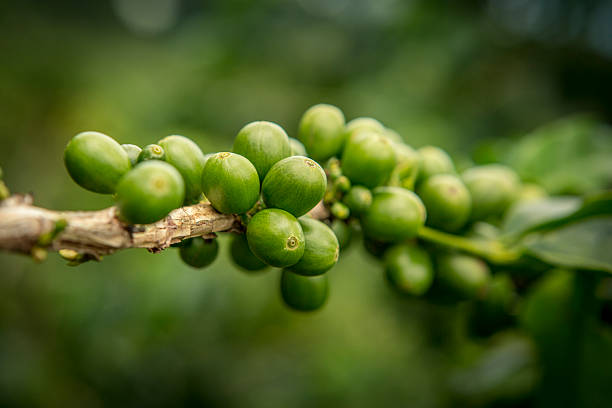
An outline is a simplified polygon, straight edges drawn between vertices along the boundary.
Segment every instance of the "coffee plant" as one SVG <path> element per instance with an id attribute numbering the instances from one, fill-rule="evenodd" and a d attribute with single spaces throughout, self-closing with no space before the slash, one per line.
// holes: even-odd
<path id="1" fill-rule="evenodd" d="M 291 139 L 280 125 L 262 120 L 245 125 L 237 134 L 232 151 L 204 154 L 192 140 L 175 134 L 144 147 L 120 143 L 105 134 L 89 131 L 75 135 L 65 148 L 64 163 L 71 178 L 84 189 L 97 193 L 113 195 L 117 206 L 95 213 L 55 213 L 30 206 L 26 196 L 11 196 L 2 183 L 1 247 L 43 259 L 47 249 L 56 250 L 74 266 L 124 248 L 144 247 L 153 252 L 172 246 L 186 265 L 202 269 L 212 264 L 220 251 L 216 233 L 233 233 L 229 253 L 236 267 L 250 274 L 281 267 L 280 294 L 287 307 L 302 311 L 317 310 L 325 304 L 329 291 L 328 275 L 345 249 L 359 246 L 381 262 L 381 274 L 395 293 L 436 303 L 472 301 L 473 310 L 467 326 L 477 335 L 489 335 L 514 323 L 521 296 L 545 271 L 557 268 L 571 269 L 587 280 L 605 281 L 605 273 L 612 272 L 612 193 L 605 191 L 587 195 L 548 196 L 542 185 L 522 181 L 515 170 L 499 163 L 460 168 L 442 148 L 428 145 L 415 150 L 397 133 L 373 118 L 363 117 L 346 122 L 342 110 L 323 103 L 309 108 L 301 119 L 296 137 Z M 612 304 L 612 295 L 604 301 Z"/>

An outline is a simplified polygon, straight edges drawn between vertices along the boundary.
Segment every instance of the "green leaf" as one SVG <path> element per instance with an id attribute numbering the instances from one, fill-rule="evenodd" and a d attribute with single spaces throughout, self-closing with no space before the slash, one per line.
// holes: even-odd
<path id="1" fill-rule="evenodd" d="M 612 273 L 612 216 L 598 216 L 577 221 L 552 230 L 527 235 L 523 242 L 526 252 L 547 263 L 566 267 L 604 271 Z"/>
<path id="2" fill-rule="evenodd" d="M 510 209 L 504 219 L 502 227 L 502 234 L 506 236 L 516 236 L 548 222 L 566 217 L 577 211 L 582 206 L 582 199 L 578 197 L 552 197 L 542 199 L 519 202 Z"/>
<path id="3" fill-rule="evenodd" d="M 612 140 L 611 129 L 602 123 L 587 116 L 577 115 L 556 121 L 535 130 L 522 139 L 510 149 L 506 162 L 518 172 L 522 180 L 534 182 L 544 187 L 551 194 L 584 194 L 608 188 L 612 185 Z"/>
<path id="4" fill-rule="evenodd" d="M 543 229 L 549 229 L 560 226 L 579 219 L 602 214 L 612 214 L 612 191 L 607 191 L 583 198 L 575 197 L 551 197 L 542 199 L 525 201 L 517 203 L 507 212 L 502 226 L 501 235 L 505 237 L 517 238 L 525 233 Z"/>

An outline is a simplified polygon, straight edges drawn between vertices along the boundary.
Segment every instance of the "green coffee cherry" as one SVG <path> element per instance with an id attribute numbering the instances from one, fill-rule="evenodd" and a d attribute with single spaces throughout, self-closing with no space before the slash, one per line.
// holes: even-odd
<path id="1" fill-rule="evenodd" d="M 385 127 L 378 120 L 368 117 L 360 117 L 350 121 L 346 124 L 345 131 L 346 135 L 344 140 L 347 141 L 354 135 L 362 132 L 375 133 L 381 135 L 385 135 L 386 131 Z M 387 140 L 392 141 L 388 137 Z"/>
<path id="2" fill-rule="evenodd" d="M 351 228 L 345 221 L 336 219 L 332 221 L 331 228 L 335 235 L 338 241 L 340 250 L 344 250 L 350 245 L 352 238 L 353 233 Z"/>
<path id="3" fill-rule="evenodd" d="M 359 216 L 363 214 L 368 210 L 372 203 L 372 194 L 370 190 L 364 187 L 360 186 L 353 186 L 349 191 L 343 198 L 343 203 L 350 209 L 350 213 L 355 216 Z"/>
<path id="4" fill-rule="evenodd" d="M 394 185 L 403 187 L 412 190 L 418 177 L 420 165 L 420 156 L 418 152 L 411 147 L 403 143 L 396 143 L 394 147 L 396 155 L 396 166 L 393 171 L 391 177 L 391 184 Z"/>
<path id="5" fill-rule="evenodd" d="M 443 150 L 434 146 L 425 146 L 418 149 L 418 151 L 420 158 L 418 180 L 421 181 L 437 174 L 451 174 L 455 173 L 455 168 L 452 160 L 448 154 Z"/>
<path id="6" fill-rule="evenodd" d="M 322 162 L 333 156 L 339 155 L 345 140 L 344 130 L 345 120 L 344 115 L 341 110 L 334 106 L 325 104 L 321 104 L 310 107 L 302 117 L 299 125 L 298 138 L 304 145 L 309 155 L 317 161 Z"/>
<path id="7" fill-rule="evenodd" d="M 219 246 L 216 239 L 204 239 L 201 237 L 197 237 L 191 239 L 184 245 L 179 248 L 179 253 L 182 260 L 188 265 L 195 268 L 203 268 L 213 263 L 217 256 Z"/>
<path id="8" fill-rule="evenodd" d="M 235 139 L 233 147 L 234 152 L 247 158 L 254 166 L 257 170 L 260 180 L 263 181 L 270 168 L 277 162 L 292 155 L 288 136 L 283 128 L 273 122 L 257 121 L 248 124 L 241 129 Z"/>
<path id="9" fill-rule="evenodd" d="M 332 180 L 336 180 L 341 177 L 342 177 L 342 170 L 340 166 L 340 161 L 336 157 L 332 157 L 326 162 L 324 166 L 326 172 Z"/>
<path id="10" fill-rule="evenodd" d="M 451 232 L 457 231 L 465 225 L 469 218 L 471 210 L 471 197 L 469 192 L 459 177 L 451 174 L 438 174 L 427 179 L 420 184 L 417 191 L 427 210 L 427 224 L 435 228 Z"/>
<path id="11" fill-rule="evenodd" d="M 339 243 L 334 233 L 327 225 L 320 221 L 304 216 L 298 220 L 302 228 L 305 239 L 305 249 L 302 258 L 294 265 L 287 268 L 287 270 L 303 275 L 309 276 L 322 274 L 330 269 L 336 264 L 339 254 Z"/>
<path id="12" fill-rule="evenodd" d="M 349 178 L 353 184 L 360 184 L 369 188 L 373 188 L 383 184 L 388 180 L 396 164 L 395 154 L 392 143 L 386 138 L 379 134 L 365 131 L 361 131 L 352 135 L 347 141 L 344 148 L 342 156 L 342 170 L 344 175 Z"/>
<path id="13" fill-rule="evenodd" d="M 419 296 L 425 293 L 430 287 L 433 281 L 433 272 L 432 263 L 429 254 L 424 250 L 416 246 L 404 244 L 400 244 L 389 249 L 384 256 L 385 270 L 386 278 L 395 290 L 403 294 Z"/>
<path id="14" fill-rule="evenodd" d="M 268 265 L 255 256 L 251 251 L 248 245 L 247 239 L 245 234 L 234 234 L 230 247 L 230 253 L 232 261 L 239 267 L 244 270 L 250 272 L 255 272 L 265 270 L 268 266 Z"/>
<path id="15" fill-rule="evenodd" d="M 348 192 L 351 188 L 351 183 L 349 179 L 347 177 L 343 176 L 339 176 L 334 182 L 334 187 L 335 185 L 336 190 L 344 193 Z"/>
<path id="16" fill-rule="evenodd" d="M 338 219 L 345 220 L 349 218 L 350 214 L 350 209 L 344 204 L 340 202 L 335 202 L 330 206 L 330 211 L 333 216 Z"/>
<path id="17" fill-rule="evenodd" d="M 382 187 L 374 190 L 372 203 L 369 209 L 362 217 L 362 225 L 365 235 L 376 240 L 384 242 L 397 242 L 406 239 L 415 237 L 418 231 L 424 224 L 426 217 L 426 213 L 424 205 L 417 195 L 410 191 L 397 187 Z"/>
<path id="18" fill-rule="evenodd" d="M 314 207 L 324 196 L 327 184 L 325 172 L 314 160 L 301 156 L 293 156 L 284 159 L 274 164 L 267 174 L 262 185 L 262 196 L 265 203 L 268 207 L 279 208 L 289 212 L 297 217 L 305 214 Z"/>
<path id="19" fill-rule="evenodd" d="M 186 137 L 177 135 L 173 135 L 164 138 L 157 143 L 164 149 L 166 157 L 165 161 L 175 167 L 182 176 L 185 184 L 185 198 L 186 202 L 194 202 L 199 200 L 202 192 L 201 187 L 201 181 L 204 162 L 204 155 L 196 143 Z"/>
<path id="20" fill-rule="evenodd" d="M 160 146 L 156 144 L 151 144 L 144 147 L 141 151 L 137 159 L 138 162 L 141 162 L 151 160 L 165 160 L 166 157 L 164 149 Z"/>
<path id="21" fill-rule="evenodd" d="M 303 276 L 287 270 L 283 270 L 281 277 L 281 295 L 285 304 L 295 310 L 302 311 L 312 311 L 318 309 L 323 306 L 328 296 L 328 279 L 326 274 L 315 276 Z"/>
<path id="22" fill-rule="evenodd" d="M 383 134 L 385 136 L 394 143 L 401 144 L 403 144 L 403 139 L 399 133 L 394 130 L 389 128 L 385 128 Z"/>
<path id="23" fill-rule="evenodd" d="M 276 267 L 287 267 L 295 264 L 300 260 L 304 253 L 305 247 L 305 240 L 303 231 L 301 225 L 293 215 L 281 209 L 265 209 L 255 214 L 248 224 L 246 234 L 249 247 L 254 255 L 269 265 Z"/>
<path id="24" fill-rule="evenodd" d="M 462 298 L 469 299 L 476 298 L 484 289 L 490 279 L 490 270 L 487 264 L 483 260 L 468 255 L 458 254 L 448 254 L 440 257 L 437 262 L 437 271 L 440 282 L 445 288 L 449 289 Z"/>
<path id="25" fill-rule="evenodd" d="M 202 189 L 206 197 L 217 211 L 227 214 L 240 214 L 245 213 L 253 207 L 259 198 L 259 178 L 256 170 L 249 160 L 238 154 L 227 152 L 222 152 L 214 155 L 207 160 L 202 177 Z"/>
<path id="26" fill-rule="evenodd" d="M 117 185 L 116 193 L 117 203 L 122 219 L 131 224 L 148 224 L 164 218 L 170 211 L 181 206 L 183 202 L 185 191 L 184 182 L 179 172 L 172 166 L 165 162 L 159 161 L 148 161 L 137 165 L 134 169 L 126 174 Z"/>
<path id="27" fill-rule="evenodd" d="M 126 152 L 130 161 L 131 166 L 134 167 L 138 162 L 137 160 L 140 153 L 142 149 L 138 146 L 133 144 L 121 144 L 121 146 Z"/>
<path id="28" fill-rule="evenodd" d="M 122 176 L 130 170 L 131 164 L 127 153 L 115 140 L 108 136 L 98 132 L 89 131 L 80 133 L 72 138 L 66 147 L 64 153 L 65 166 L 73 180 L 82 187 L 90 191 L 106 194 L 112 194 Z"/>
<path id="29" fill-rule="evenodd" d="M 291 149 L 291 156 L 307 156 L 307 154 L 305 146 L 298 140 L 290 137 L 289 140 L 290 145 Z"/>
<path id="30" fill-rule="evenodd" d="M 520 192 L 520 181 L 516 173 L 508 167 L 496 164 L 474 167 L 467 170 L 462 174 L 462 178 L 472 197 L 472 205 L 471 220 L 482 220 L 501 215 L 518 196 Z"/>

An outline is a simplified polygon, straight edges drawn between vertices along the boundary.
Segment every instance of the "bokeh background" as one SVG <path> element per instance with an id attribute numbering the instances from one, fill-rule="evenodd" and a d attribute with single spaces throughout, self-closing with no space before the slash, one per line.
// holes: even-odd
<path id="1" fill-rule="evenodd" d="M 612 120 L 612 1 L 604 0 L 373 0 L 213 0 L 22 1 L 0 3 L 0 163 L 11 191 L 32 192 L 38 205 L 56 209 L 100 209 L 112 204 L 111 198 L 83 191 L 70 180 L 63 166 L 62 151 L 69 138 L 82 130 L 99 130 L 124 143 L 146 145 L 172 133 L 192 137 L 206 153 L 230 148 L 234 135 L 247 122 L 266 119 L 281 124 L 293 137 L 303 110 L 322 101 L 340 106 L 348 118 L 371 115 L 397 131 L 414 147 L 432 143 L 448 150 L 461 168 L 473 162 L 505 161 L 520 167 L 523 177 L 543 184 L 552 193 L 583 193 L 612 185 L 612 135 L 606 125 Z M 440 305 L 394 296 L 382 278 L 380 265 L 355 244 L 330 273 L 331 296 L 324 310 L 307 316 L 283 308 L 278 291 L 278 270 L 250 276 L 232 267 L 227 255 L 227 237 L 221 236 L 222 255 L 210 269 L 190 270 L 171 249 L 157 255 L 134 249 L 71 269 L 54 253 L 41 265 L 23 256 L 0 254 L 0 406 L 98 407 L 107 406 L 365 407 L 530 406 L 611 406 L 612 330 L 594 322 L 587 338 L 588 350 L 582 359 L 571 358 L 574 350 L 553 347 L 565 312 L 571 311 L 571 274 L 560 271 L 545 283 L 522 327 L 477 340 L 465 331 L 466 304 Z M 524 135 L 554 120 L 553 124 L 529 139 Z"/>

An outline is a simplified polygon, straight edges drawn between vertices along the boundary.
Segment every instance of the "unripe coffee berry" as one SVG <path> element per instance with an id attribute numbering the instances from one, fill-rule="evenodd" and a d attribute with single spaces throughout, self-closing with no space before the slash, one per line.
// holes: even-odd
<path id="1" fill-rule="evenodd" d="M 86 189 L 97 193 L 110 194 L 114 193 L 117 185 L 122 176 L 130 170 L 131 166 L 128 155 L 121 145 L 109 136 L 97 132 L 87 131 L 74 136 L 65 148 L 64 157 L 65 165 L 70 175 L 77 184 Z"/>
<path id="2" fill-rule="evenodd" d="M 179 253 L 181 258 L 186 264 L 195 268 L 203 268 L 213 263 L 217 256 L 219 246 L 216 239 L 204 239 L 201 237 L 197 237 L 189 240 L 179 248 Z"/>
<path id="3" fill-rule="evenodd" d="M 361 220 L 365 235 L 378 241 L 385 242 L 396 242 L 415 237 L 418 231 L 424 224 L 426 217 L 426 213 L 424 205 L 417 195 L 410 191 L 397 187 L 381 187 L 374 190 L 372 203 L 367 212 L 363 215 Z"/>
<path id="4" fill-rule="evenodd" d="M 471 197 L 469 192 L 459 177 L 451 174 L 437 174 L 423 181 L 418 187 L 417 192 L 424 204 L 427 210 L 427 224 L 433 227 L 447 231 L 453 232 L 458 230 L 465 225 L 469 218 L 471 210 Z"/>
<path id="5" fill-rule="evenodd" d="M 239 214 L 244 213 L 251 209 L 259 199 L 259 178 L 256 170 L 249 160 L 238 154 L 227 152 L 222 152 L 214 155 L 207 160 L 202 179 L 202 189 L 206 197 L 217 211 L 228 214 L 234 213 Z"/>
<path id="6" fill-rule="evenodd" d="M 291 148 L 288 137 L 284 129 L 275 123 L 263 121 L 258 121 L 249 123 L 240 130 L 234 141 L 233 148 L 233 152 L 241 155 L 247 158 L 255 167 L 261 181 L 263 181 L 267 173 L 274 164 L 283 159 L 291 156 Z"/>
<path id="7" fill-rule="evenodd" d="M 305 214 L 313 208 L 324 196 L 327 184 L 326 175 L 320 165 L 313 160 L 302 156 L 293 156 L 284 159 L 274 164 L 264 179 L 262 186 L 262 196 L 265 203 L 268 207 L 279 208 L 289 212 L 297 217 Z"/>
<path id="8" fill-rule="evenodd" d="M 344 128 L 345 120 L 344 116 L 341 110 L 334 106 L 325 104 L 320 104 L 312 107 L 307 110 L 302 117 L 299 125 L 298 138 L 304 145 L 310 156 L 317 161 L 322 162 L 333 156 L 339 155 L 345 140 Z"/>
<path id="9" fill-rule="evenodd" d="M 185 200 L 189 203 L 198 201 L 202 192 L 201 183 L 202 173 L 205 159 L 204 155 L 198 145 L 188 138 L 180 135 L 172 135 L 160 140 L 157 144 L 161 146 L 165 153 L 165 161 L 175 167 L 179 172 L 183 178 L 185 185 Z"/>
<path id="10" fill-rule="evenodd" d="M 121 218 L 131 224 L 148 224 L 159 220 L 166 216 L 170 211 L 181 206 L 184 199 L 185 189 L 183 180 L 178 171 L 172 166 L 165 162 L 159 161 L 147 161 L 138 165 L 124 176 L 117 185 L 116 198 Z"/>
<path id="11" fill-rule="evenodd" d="M 286 305 L 295 310 L 302 311 L 312 311 L 318 309 L 323 306 L 328 296 L 328 279 L 326 274 L 315 276 L 305 276 L 297 274 L 288 270 L 283 270 L 281 277 L 281 296 Z"/>
<path id="12" fill-rule="evenodd" d="M 276 267 L 287 267 L 295 264 L 300 260 L 304 253 L 305 247 L 305 238 L 301 225 L 293 215 L 281 209 L 266 209 L 256 213 L 247 225 L 247 230 L 246 234 L 249 247 L 254 255 L 269 265 Z"/>
<path id="13" fill-rule="evenodd" d="M 140 162 L 151 160 L 165 160 L 166 155 L 164 149 L 160 146 L 156 144 L 151 144 L 144 147 L 140 153 L 138 157 L 137 161 Z"/>

